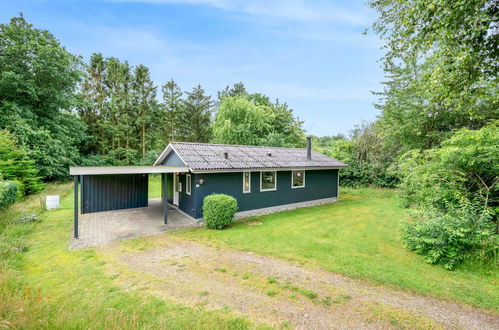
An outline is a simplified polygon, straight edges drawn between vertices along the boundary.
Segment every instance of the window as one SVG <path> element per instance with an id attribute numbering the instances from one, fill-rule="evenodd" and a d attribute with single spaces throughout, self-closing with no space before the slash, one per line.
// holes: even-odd
<path id="1" fill-rule="evenodd" d="M 251 191 L 251 173 L 249 172 L 243 172 L 243 193 L 250 193 Z"/>
<path id="2" fill-rule="evenodd" d="M 186 194 L 191 195 L 191 176 L 192 175 L 188 174 L 186 176 Z"/>
<path id="3" fill-rule="evenodd" d="M 305 171 L 303 170 L 295 170 L 293 171 L 292 172 L 292 188 L 300 188 L 305 187 Z"/>
<path id="4" fill-rule="evenodd" d="M 276 190 L 276 171 L 263 171 L 265 172 L 260 172 L 260 191 L 271 191 Z"/>

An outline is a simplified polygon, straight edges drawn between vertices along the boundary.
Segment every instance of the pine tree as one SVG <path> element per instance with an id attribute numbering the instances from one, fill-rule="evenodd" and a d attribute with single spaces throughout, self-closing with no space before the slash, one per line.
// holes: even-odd
<path id="1" fill-rule="evenodd" d="M 99 124 L 104 118 L 106 111 L 105 107 L 107 100 L 107 89 L 105 84 L 106 74 L 106 61 L 101 53 L 95 53 L 91 56 L 89 65 L 87 66 L 85 78 L 82 84 L 81 91 L 81 95 L 83 100 L 78 109 L 79 116 L 88 128 L 88 134 L 92 137 L 92 141 L 88 141 L 86 153 L 100 152 L 102 147 L 98 144 L 104 139 L 104 133 Z"/>
<path id="2" fill-rule="evenodd" d="M 178 140 L 180 135 L 180 127 L 182 124 L 181 119 L 183 102 L 182 97 L 183 92 L 173 79 L 171 79 L 162 87 L 163 97 L 163 102 L 162 106 L 163 114 L 162 127 L 163 125 L 162 139 L 165 144 L 169 142 Z"/>
<path id="3" fill-rule="evenodd" d="M 154 124 L 157 120 L 155 112 L 156 106 L 156 88 L 150 77 L 149 69 L 143 65 L 138 65 L 134 71 L 134 78 L 132 86 L 132 102 L 131 102 L 136 114 L 136 123 L 139 129 L 140 143 L 141 157 L 145 157 L 148 142 L 153 142 L 150 136 L 155 135 L 152 131 Z"/>
<path id="4" fill-rule="evenodd" d="M 197 85 L 191 92 L 186 92 L 188 98 L 184 99 L 181 113 L 182 127 L 181 137 L 186 141 L 197 142 L 208 142 L 211 138 L 211 133 L 212 111 L 213 103 L 210 96 L 205 94 L 205 92 L 201 85 Z"/>

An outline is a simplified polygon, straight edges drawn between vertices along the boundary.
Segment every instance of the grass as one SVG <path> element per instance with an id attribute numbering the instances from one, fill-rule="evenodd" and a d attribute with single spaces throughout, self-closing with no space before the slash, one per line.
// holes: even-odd
<path id="1" fill-rule="evenodd" d="M 161 176 L 159 175 L 150 174 L 149 177 L 148 194 L 148 198 L 157 198 L 161 197 Z"/>
<path id="2" fill-rule="evenodd" d="M 367 279 L 377 284 L 388 285 L 418 293 L 461 302 L 494 311 L 499 311 L 499 272 L 489 268 L 464 266 L 450 272 L 438 265 L 432 265 L 425 263 L 422 257 L 404 248 L 400 238 L 399 225 L 404 221 L 411 221 L 408 210 L 401 208 L 394 190 L 361 189 L 342 189 L 341 201 L 331 204 L 282 212 L 270 215 L 250 218 L 219 231 L 200 228 L 177 232 L 173 234 L 185 239 L 196 240 L 223 247 L 228 247 L 276 257 L 306 265 L 315 265 L 327 270 L 356 278 Z M 261 226 L 252 226 L 248 224 L 257 221 L 262 222 Z"/>
<path id="3" fill-rule="evenodd" d="M 56 193 L 62 195 L 61 209 L 41 213 L 38 196 L 33 196 L 0 214 L 0 251 L 2 257 L 0 261 L 0 327 L 15 328 L 71 328 L 114 329 L 133 328 L 150 329 L 154 328 L 241 329 L 252 327 L 250 323 L 224 310 L 208 311 L 202 308 L 191 308 L 135 290 L 122 290 L 116 281 L 127 276 L 126 272 L 119 269 L 94 249 L 71 251 L 67 250 L 72 225 L 73 201 L 70 184 L 63 185 L 48 185 L 44 193 Z M 16 220 L 22 212 L 40 213 L 40 221 L 21 224 Z"/>

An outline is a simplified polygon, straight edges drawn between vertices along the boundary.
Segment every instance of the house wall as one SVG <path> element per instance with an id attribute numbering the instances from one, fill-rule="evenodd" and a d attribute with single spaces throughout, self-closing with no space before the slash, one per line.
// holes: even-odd
<path id="1" fill-rule="evenodd" d="M 144 207 L 148 205 L 148 174 L 125 174 L 123 175 L 86 175 L 82 177 L 81 190 L 81 207 L 82 213 L 85 213 L 132 208 Z"/>
<path id="2" fill-rule="evenodd" d="M 166 158 L 161 162 L 161 165 L 176 166 L 185 166 L 184 162 L 182 161 L 178 155 L 174 152 L 170 152 Z"/>
<path id="3" fill-rule="evenodd" d="M 180 207 L 183 211 L 196 218 L 202 218 L 202 205 L 204 197 L 213 193 L 222 193 L 231 195 L 237 199 L 239 208 L 238 211 L 243 211 L 280 205 L 333 197 L 337 197 L 338 193 L 337 189 L 338 185 L 338 170 L 305 170 L 305 187 L 301 188 L 291 188 L 291 171 L 277 171 L 277 189 L 273 191 L 260 192 L 260 172 L 251 172 L 251 193 L 243 193 L 243 172 L 237 172 L 214 173 L 206 174 L 192 174 L 192 192 L 191 196 L 186 195 L 184 188 L 180 200 Z M 200 179 L 204 179 L 203 184 L 196 188 L 196 183 Z M 185 186 L 185 175 L 182 175 L 183 179 L 183 186 Z"/>
<path id="4" fill-rule="evenodd" d="M 179 207 L 182 211 L 195 218 L 197 218 L 196 214 L 197 214 L 196 206 L 195 185 L 195 181 L 194 174 L 191 174 L 191 193 L 190 195 L 186 193 L 187 189 L 186 184 L 186 177 L 187 177 L 186 173 L 181 173 L 179 176 L 179 181 L 182 185 L 182 190 L 179 194 Z"/>

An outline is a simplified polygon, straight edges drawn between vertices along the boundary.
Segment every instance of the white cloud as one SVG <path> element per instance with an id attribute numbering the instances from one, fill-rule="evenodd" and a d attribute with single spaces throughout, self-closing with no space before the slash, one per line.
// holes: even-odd
<path id="1" fill-rule="evenodd" d="M 281 19 L 293 21 L 310 22 L 318 22 L 323 21 L 327 22 L 342 23 L 352 25 L 365 25 L 369 23 L 369 18 L 365 11 L 359 12 L 352 11 L 337 5 L 332 5 L 331 2 L 325 2 L 298 0 L 278 1 L 280 0 L 109 0 L 116 2 L 138 2 L 158 4 L 179 4 L 204 5 L 228 11 L 242 13 L 258 17 Z"/>

